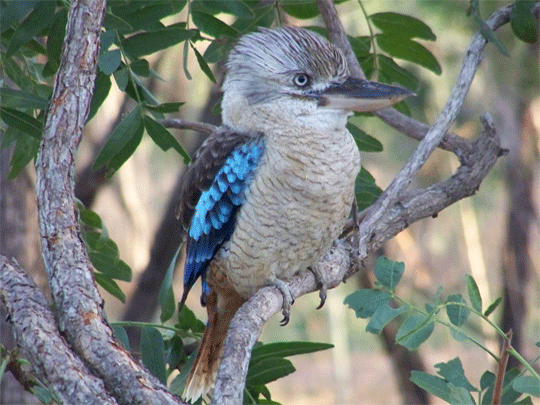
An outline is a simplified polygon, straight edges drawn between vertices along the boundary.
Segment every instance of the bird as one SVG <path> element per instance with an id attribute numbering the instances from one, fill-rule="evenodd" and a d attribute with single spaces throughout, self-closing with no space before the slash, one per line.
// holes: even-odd
<path id="1" fill-rule="evenodd" d="M 275 285 L 283 296 L 283 324 L 287 323 L 294 298 L 287 284 L 288 279 L 302 271 L 313 271 L 320 288 L 322 306 L 326 287 L 323 275 L 317 273 L 315 266 L 340 234 L 353 205 L 355 180 L 360 169 L 360 155 L 354 139 L 346 128 L 347 118 L 355 111 L 371 111 L 390 106 L 412 95 L 411 91 L 401 87 L 351 77 L 345 56 L 341 50 L 319 34 L 304 28 L 285 26 L 274 28 L 260 28 L 241 37 L 228 55 L 223 86 L 222 123 L 197 151 L 185 175 L 177 213 L 187 233 L 182 306 L 196 280 L 201 277 L 203 288 L 200 301 L 207 307 L 208 319 L 198 353 L 185 386 L 184 397 L 191 402 L 210 392 L 215 380 L 225 337 L 232 318 L 243 303 L 262 287 Z"/>

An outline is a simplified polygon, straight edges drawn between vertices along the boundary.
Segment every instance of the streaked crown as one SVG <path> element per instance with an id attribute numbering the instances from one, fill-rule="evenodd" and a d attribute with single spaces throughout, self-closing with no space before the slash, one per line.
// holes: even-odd
<path id="1" fill-rule="evenodd" d="M 225 92 L 233 89 L 242 92 L 251 105 L 265 101 L 271 101 L 285 94 L 302 94 L 304 89 L 308 87 L 312 90 L 326 88 L 330 82 L 343 80 L 348 74 L 348 67 L 343 53 L 334 45 L 318 34 L 304 29 L 290 26 L 273 29 L 260 28 L 260 31 L 243 36 L 231 52 L 227 64 L 227 75 L 223 87 Z"/>

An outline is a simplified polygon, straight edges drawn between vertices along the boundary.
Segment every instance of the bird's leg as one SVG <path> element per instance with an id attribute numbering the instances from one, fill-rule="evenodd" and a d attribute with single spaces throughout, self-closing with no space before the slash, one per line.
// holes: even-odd
<path id="1" fill-rule="evenodd" d="M 322 273 L 318 267 L 308 267 L 308 271 L 309 269 L 313 274 L 315 278 L 315 280 L 317 284 L 317 288 L 319 291 L 320 303 L 318 307 L 315 309 L 320 309 L 324 306 L 327 296 L 327 284 L 325 279 Z"/>
<path id="2" fill-rule="evenodd" d="M 275 286 L 281 293 L 283 298 L 283 302 L 282 313 L 284 317 L 281 321 L 279 325 L 283 326 L 287 325 L 290 319 L 290 309 L 292 304 L 294 304 L 294 298 L 290 289 L 290 288 L 286 282 L 275 277 L 273 277 L 267 284 L 271 286 Z"/>

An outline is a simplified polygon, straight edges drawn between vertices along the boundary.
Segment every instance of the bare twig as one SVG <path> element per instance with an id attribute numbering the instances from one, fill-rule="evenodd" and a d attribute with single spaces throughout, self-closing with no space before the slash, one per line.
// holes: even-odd
<path id="1" fill-rule="evenodd" d="M 184 119 L 164 119 L 159 121 L 162 125 L 168 128 L 187 129 L 201 132 L 206 134 L 210 134 L 214 132 L 217 127 L 211 124 L 195 121 Z"/>
<path id="2" fill-rule="evenodd" d="M 509 349 L 511 347 L 512 331 L 511 329 L 506 335 L 501 348 L 501 352 L 497 369 L 496 379 L 494 385 L 492 401 L 492 405 L 500 405 L 502 396 L 503 385 L 505 373 L 509 357 L 510 356 Z"/>
<path id="3" fill-rule="evenodd" d="M 371 213 L 360 225 L 360 252 L 367 247 L 366 243 L 372 236 L 371 230 L 374 226 L 398 200 L 400 195 L 409 185 L 414 177 L 430 155 L 441 141 L 460 110 L 478 67 L 487 41 L 480 32 L 476 32 L 466 52 L 461 71 L 446 104 L 433 125 L 400 172 L 396 176 L 388 187 L 374 204 Z M 506 21 L 502 16 L 506 15 L 507 22 L 512 7 L 506 6 L 493 14 L 487 21 L 491 24 L 495 21 Z"/>
<path id="4" fill-rule="evenodd" d="M 43 293 L 17 263 L 0 255 L 0 296 L 5 303 L 16 339 L 25 358 L 30 362 L 37 377 L 48 384 L 63 403 L 96 404 L 116 404 L 115 399 L 107 395 L 102 381 L 91 374 L 81 360 L 71 352 L 65 341 L 60 336 L 56 327 L 54 318 Z"/>

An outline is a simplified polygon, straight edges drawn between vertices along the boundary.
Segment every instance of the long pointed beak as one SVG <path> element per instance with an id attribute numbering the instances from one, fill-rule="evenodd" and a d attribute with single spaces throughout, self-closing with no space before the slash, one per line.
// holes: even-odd
<path id="1" fill-rule="evenodd" d="M 349 77 L 343 83 L 336 83 L 314 95 L 319 101 L 319 106 L 328 108 L 362 112 L 367 112 L 389 107 L 411 96 L 416 96 L 416 94 L 402 87 L 396 86 Z"/>

